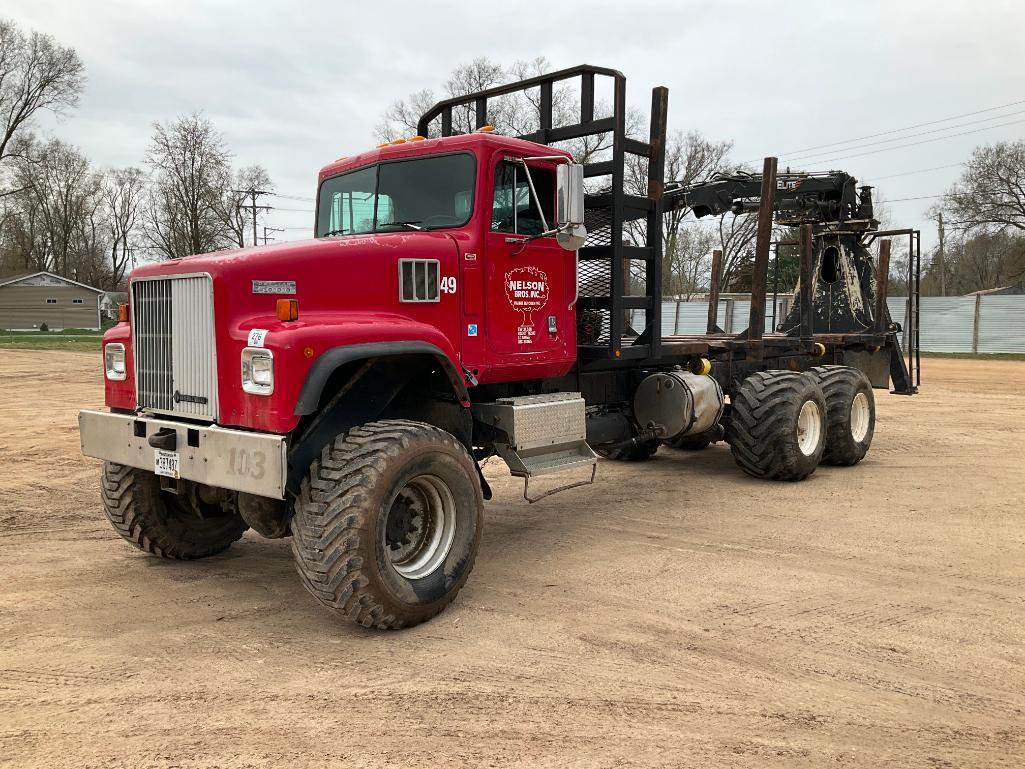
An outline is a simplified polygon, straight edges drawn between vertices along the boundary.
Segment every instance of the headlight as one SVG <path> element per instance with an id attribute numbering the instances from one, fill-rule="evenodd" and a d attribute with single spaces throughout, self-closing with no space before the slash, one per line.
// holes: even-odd
<path id="1" fill-rule="evenodd" d="M 242 351 L 241 368 L 241 374 L 243 390 L 249 394 L 269 395 L 273 393 L 274 377 L 272 352 L 268 349 L 247 347 Z"/>
<path id="2" fill-rule="evenodd" d="M 122 381 L 126 379 L 126 365 L 125 346 L 120 343 L 110 343 L 104 346 L 105 375 L 108 380 L 117 381 Z"/>

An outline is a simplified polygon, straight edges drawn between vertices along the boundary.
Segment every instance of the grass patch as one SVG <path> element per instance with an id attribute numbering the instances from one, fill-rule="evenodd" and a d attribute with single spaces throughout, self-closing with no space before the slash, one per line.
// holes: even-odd
<path id="1" fill-rule="evenodd" d="M 99 332 L 76 329 L 69 329 L 59 333 L 6 331 L 0 331 L 0 349 L 53 349 L 83 351 L 99 351 L 101 347 L 102 336 Z"/>
<path id="2" fill-rule="evenodd" d="M 922 351 L 921 356 L 925 358 L 976 360 L 994 360 L 1025 361 L 1025 354 L 1015 353 L 963 353 L 959 352 L 955 353 L 931 352 Z"/>

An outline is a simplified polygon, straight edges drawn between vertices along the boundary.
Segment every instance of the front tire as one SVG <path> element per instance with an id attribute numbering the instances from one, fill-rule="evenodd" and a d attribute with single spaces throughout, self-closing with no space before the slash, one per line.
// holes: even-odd
<path id="1" fill-rule="evenodd" d="M 483 499 L 475 464 L 465 447 L 446 431 L 424 423 L 401 420 L 386 420 L 359 426 L 336 438 L 313 463 L 296 502 L 292 526 L 292 552 L 303 585 L 324 605 L 369 628 L 396 629 L 419 624 L 438 614 L 452 602 L 472 571 L 483 528 Z"/>
<path id="2" fill-rule="evenodd" d="M 161 491 L 159 480 L 154 473 L 105 461 L 101 481 L 101 495 L 108 520 L 121 537 L 139 549 L 167 559 L 190 560 L 218 554 L 242 537 L 248 526 L 238 513 L 234 496 L 230 495 L 221 503 L 202 504 L 194 495 L 183 494 L 177 495 Z"/>
<path id="3" fill-rule="evenodd" d="M 735 460 L 744 472 L 756 477 L 775 480 L 798 481 L 812 474 L 819 463 L 825 448 L 826 438 L 826 405 L 824 396 L 815 379 L 810 375 L 786 371 L 763 371 L 746 378 L 731 400 L 732 407 L 727 436 Z"/>
<path id="4" fill-rule="evenodd" d="M 822 463 L 840 466 L 853 466 L 863 459 L 871 446 L 875 424 L 875 403 L 871 383 L 862 371 L 851 367 L 830 365 L 813 368 L 808 372 L 816 378 L 825 395 L 827 414 L 827 439 Z"/>

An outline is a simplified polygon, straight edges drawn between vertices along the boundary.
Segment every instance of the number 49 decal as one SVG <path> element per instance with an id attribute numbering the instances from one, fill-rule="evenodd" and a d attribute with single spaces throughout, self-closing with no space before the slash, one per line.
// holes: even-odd
<path id="1" fill-rule="evenodd" d="M 442 293 L 451 294 L 456 292 L 457 284 L 455 275 L 448 277 L 442 277 L 440 285 L 440 289 Z"/>

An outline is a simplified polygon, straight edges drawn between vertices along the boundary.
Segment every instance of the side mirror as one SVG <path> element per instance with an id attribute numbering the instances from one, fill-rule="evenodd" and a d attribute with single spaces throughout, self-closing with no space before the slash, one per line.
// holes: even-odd
<path id="1" fill-rule="evenodd" d="M 566 250 L 575 251 L 584 245 L 586 238 L 586 229 L 584 225 L 584 170 L 582 165 L 566 163 L 558 166 L 556 170 L 557 191 L 556 196 L 557 241 Z"/>

